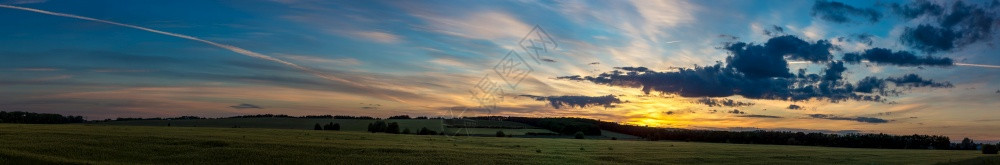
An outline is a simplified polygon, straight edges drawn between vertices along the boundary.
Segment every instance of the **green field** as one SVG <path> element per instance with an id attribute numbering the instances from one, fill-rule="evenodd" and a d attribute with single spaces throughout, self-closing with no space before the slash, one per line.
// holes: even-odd
<path id="1" fill-rule="evenodd" d="M 0 163 L 7 164 L 75 163 L 80 164 L 362 164 L 586 164 L 813 164 L 931 164 L 950 161 L 977 164 L 982 162 L 999 163 L 995 155 L 987 157 L 975 151 L 863 149 L 795 146 L 672 142 L 594 140 L 531 138 L 461 137 L 455 139 L 443 136 L 402 135 L 345 131 L 327 131 L 249 128 L 166 127 L 100 125 L 88 124 L 50 125 L 0 124 Z"/>

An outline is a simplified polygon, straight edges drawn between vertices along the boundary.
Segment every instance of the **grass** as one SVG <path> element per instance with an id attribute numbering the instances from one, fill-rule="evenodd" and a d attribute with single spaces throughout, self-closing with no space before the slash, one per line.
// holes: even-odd
<path id="1" fill-rule="evenodd" d="M 166 126 L 169 124 L 174 127 L 209 127 L 230 128 L 234 127 L 247 128 L 264 128 L 289 129 L 312 130 L 317 123 L 324 125 L 331 122 L 340 124 L 342 130 L 349 131 L 366 131 L 368 124 L 377 120 L 355 119 L 323 119 L 301 118 L 225 118 L 223 119 L 206 119 L 184 120 L 144 120 L 101 122 L 100 124 L 106 125 L 150 126 Z M 408 128 L 413 133 L 414 133 L 425 127 L 436 132 L 441 132 L 442 125 L 442 121 L 438 119 L 390 119 L 386 122 L 397 122 L 402 126 L 400 130 Z M 523 135 L 528 132 L 541 133 L 555 133 L 545 129 L 538 129 L 524 124 L 513 122 L 506 122 L 500 123 L 496 121 L 488 121 L 478 120 L 476 124 L 487 126 L 500 125 L 527 128 L 525 129 L 502 129 L 506 134 L 513 135 Z M 469 134 L 480 135 L 494 135 L 500 129 L 486 128 L 468 128 Z M 444 128 L 449 132 L 454 133 L 462 130 L 455 128 Z"/>
<path id="2" fill-rule="evenodd" d="M 796 146 L 669 142 L 556 139 L 534 138 L 460 137 L 456 139 L 440 136 L 403 135 L 341 131 L 326 131 L 248 128 L 164 127 L 96 125 L 46 125 L 0 124 L 0 164 L 233 164 L 477 164 L 838 164 L 932 164 L 940 162 L 979 162 L 995 160 L 996 155 L 987 157 L 975 151 L 863 149 Z"/>

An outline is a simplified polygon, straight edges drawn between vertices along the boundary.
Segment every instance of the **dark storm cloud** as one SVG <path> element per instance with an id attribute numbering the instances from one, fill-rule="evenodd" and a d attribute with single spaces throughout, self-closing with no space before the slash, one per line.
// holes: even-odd
<path id="1" fill-rule="evenodd" d="M 612 95 L 602 96 L 545 96 L 523 95 L 519 96 L 529 97 L 537 101 L 547 101 L 554 108 L 558 109 L 568 105 L 571 108 L 577 107 L 582 108 L 593 106 L 601 106 L 607 108 L 613 107 L 617 104 L 622 103 L 622 101 Z"/>
<path id="2" fill-rule="evenodd" d="M 795 110 L 799 110 L 803 108 L 802 107 L 798 105 L 792 104 L 788 106 L 787 109 Z"/>
<path id="3" fill-rule="evenodd" d="M 725 97 L 739 95 L 749 99 L 758 99 L 800 101 L 813 99 L 826 100 L 835 103 L 848 100 L 884 102 L 887 96 L 895 96 L 902 94 L 887 84 L 895 83 L 897 87 L 951 87 L 950 83 L 940 83 L 929 80 L 917 79 L 909 75 L 888 80 L 875 77 L 867 77 L 855 83 L 848 82 L 843 74 L 847 69 L 842 61 L 831 61 L 832 56 L 830 50 L 838 49 L 825 40 L 810 43 L 793 36 L 786 35 L 772 38 L 762 45 L 741 42 L 727 43 L 723 48 L 731 53 L 726 59 L 727 65 L 720 62 L 710 66 L 696 66 L 692 68 L 671 68 L 677 71 L 655 71 L 645 67 L 617 67 L 611 71 L 594 76 L 582 76 L 578 75 L 557 77 L 565 80 L 586 81 L 597 84 L 641 89 L 646 95 L 654 91 L 669 94 L 676 94 L 682 97 Z M 918 57 L 908 52 L 893 52 L 887 49 L 875 48 L 860 54 L 856 53 L 845 56 L 845 60 L 854 63 L 866 60 L 878 63 L 889 63 L 899 65 L 951 65 L 951 58 Z M 826 68 L 820 73 L 807 74 L 805 69 L 800 69 L 797 74 L 789 73 L 786 59 L 794 59 L 826 64 Z M 724 103 L 714 103 L 710 100 L 700 100 L 701 103 L 711 106 L 724 105 Z"/>
<path id="4" fill-rule="evenodd" d="M 943 57 L 935 57 L 929 56 L 919 57 L 908 51 L 894 51 L 883 48 L 872 48 L 859 53 L 845 53 L 843 57 L 844 61 L 855 64 L 861 62 L 863 59 L 873 63 L 886 64 L 890 64 L 902 66 L 919 66 L 923 65 L 936 66 L 950 66 L 954 64 L 953 60 L 951 58 Z"/>
<path id="5" fill-rule="evenodd" d="M 746 111 L 742 111 L 735 109 L 734 109 L 730 111 L 727 111 L 727 113 L 736 114 L 746 114 Z"/>
<path id="6" fill-rule="evenodd" d="M 785 34 L 784 28 L 781 27 L 776 25 L 773 25 L 769 28 L 763 30 L 764 34 L 768 36 L 774 36 L 781 35 Z"/>
<path id="7" fill-rule="evenodd" d="M 804 100 L 812 98 L 829 98 L 835 101 L 850 99 L 861 99 L 866 98 L 855 94 L 850 89 L 838 88 L 825 88 L 821 89 L 817 86 L 820 82 L 820 76 L 815 74 L 784 78 L 748 78 L 734 69 L 726 68 L 720 63 L 712 66 L 697 66 L 693 69 L 681 68 L 676 72 L 657 72 L 653 71 L 639 72 L 632 71 L 628 72 L 616 71 L 601 74 L 595 77 L 565 76 L 558 79 L 588 81 L 597 84 L 635 88 L 641 88 L 643 92 L 648 93 L 655 91 L 679 95 L 683 97 L 722 97 L 739 95 L 752 99 L 793 100 Z M 826 86 L 833 86 L 838 83 L 830 83 Z M 813 80 L 807 77 L 814 77 Z"/>
<path id="8" fill-rule="evenodd" d="M 913 19 L 926 14 L 926 15 L 937 16 L 943 14 L 943 7 L 939 5 L 930 2 L 926 0 L 916 0 L 911 3 L 905 4 L 900 4 L 896 3 L 890 4 L 890 7 L 893 12 L 903 17 L 909 19 Z"/>
<path id="9" fill-rule="evenodd" d="M 886 81 L 892 82 L 896 84 L 896 86 L 907 87 L 928 87 L 943 88 L 954 87 L 950 82 L 935 82 L 929 79 L 926 80 L 919 76 L 915 74 L 909 74 L 902 77 L 895 78 L 893 77 L 887 78 Z"/>
<path id="10" fill-rule="evenodd" d="M 820 40 L 814 43 L 810 43 L 794 36 L 788 35 L 771 38 L 762 45 L 750 43 L 738 42 L 727 44 L 722 48 L 732 54 L 726 60 L 728 67 L 737 69 L 740 72 L 751 78 L 780 77 L 786 77 L 790 76 L 786 58 L 792 60 L 803 60 L 813 62 L 824 62 L 829 61 L 832 57 L 830 50 L 837 48 L 826 40 Z"/>
<path id="11" fill-rule="evenodd" d="M 963 1 L 953 1 L 950 7 L 945 4 L 934 3 L 926 1 L 916 1 L 906 4 L 890 4 L 892 11 L 905 19 L 914 19 L 922 17 L 926 17 L 932 21 L 913 27 L 906 27 L 901 35 L 900 40 L 903 44 L 915 49 L 930 53 L 941 51 L 947 51 L 983 41 L 988 41 L 994 39 L 995 26 L 1000 16 L 996 12 L 1000 7 L 993 4 L 967 4 Z"/>
<path id="12" fill-rule="evenodd" d="M 263 109 L 262 107 L 255 105 L 243 103 L 238 105 L 230 106 L 229 107 L 237 109 Z"/>
<path id="13" fill-rule="evenodd" d="M 835 120 L 855 121 L 859 122 L 868 123 L 886 123 L 890 121 L 883 119 L 879 118 L 867 117 L 842 117 L 833 115 L 821 114 L 810 114 L 809 117 L 820 119 Z"/>
<path id="14" fill-rule="evenodd" d="M 854 34 L 842 37 L 838 37 L 837 40 L 841 42 L 854 42 L 863 43 L 870 46 L 874 44 L 874 35 L 866 33 L 861 33 L 863 34 Z"/>
<path id="15" fill-rule="evenodd" d="M 961 33 L 954 31 L 950 29 L 940 28 L 924 24 L 925 25 L 920 25 L 915 28 L 911 27 L 906 27 L 903 33 L 900 37 L 900 41 L 905 45 L 909 46 L 909 47 L 931 53 L 939 51 L 948 51 L 955 47 L 955 41 L 962 37 Z"/>
<path id="16" fill-rule="evenodd" d="M 828 21 L 839 23 L 857 22 L 853 18 L 863 19 L 861 21 L 866 21 L 872 23 L 878 22 L 878 20 L 882 17 L 882 13 L 870 8 L 859 8 L 847 5 L 840 2 L 834 2 L 823 0 L 819 0 L 812 6 L 812 16 Z"/>
<path id="17" fill-rule="evenodd" d="M 779 116 L 763 115 L 743 115 L 738 117 L 756 118 L 784 118 Z"/>
<path id="18" fill-rule="evenodd" d="M 702 104 L 707 105 L 710 107 L 737 107 L 750 106 L 755 104 L 751 102 L 742 102 L 733 100 L 728 98 L 716 99 L 705 97 L 704 97 L 697 100 L 697 103 L 701 103 Z"/>

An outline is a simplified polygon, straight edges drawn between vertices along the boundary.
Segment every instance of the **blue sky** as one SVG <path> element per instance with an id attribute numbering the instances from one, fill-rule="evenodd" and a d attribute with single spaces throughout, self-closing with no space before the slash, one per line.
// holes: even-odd
<path id="1" fill-rule="evenodd" d="M 908 18 L 897 5 L 919 4 L 923 1 L 467 1 L 323 1 L 319 0 L 219 1 L 0 0 L 0 4 L 74 15 L 184 35 L 224 45 L 229 45 L 276 59 L 270 60 L 183 38 L 117 25 L 6 7 L 0 9 L 0 68 L 0 110 L 62 113 L 96 119 L 123 117 L 154 117 L 192 115 L 213 117 L 267 113 L 298 115 L 333 114 L 385 116 L 403 114 L 414 116 L 447 115 L 449 110 L 473 107 L 466 115 L 562 116 L 588 117 L 634 124 L 681 128 L 810 130 L 933 134 L 995 140 L 1000 134 L 1000 118 L 995 113 L 1000 104 L 1000 57 L 996 57 L 997 5 L 992 1 L 925 1 L 943 7 L 943 14 L 924 14 Z M 612 84 L 556 78 L 563 76 L 599 77 L 601 73 L 615 73 L 615 67 L 646 67 L 654 72 L 636 72 L 641 75 L 677 75 L 676 67 L 692 69 L 717 64 L 745 76 L 753 73 L 730 65 L 739 62 L 726 59 L 743 55 L 726 47 L 738 43 L 766 46 L 771 39 L 789 36 L 813 46 L 827 41 L 830 60 L 814 62 L 795 59 L 797 54 L 777 54 L 778 60 L 787 63 L 787 73 L 796 74 L 798 69 L 822 76 L 832 62 L 841 61 L 845 53 L 863 53 L 874 48 L 911 52 L 917 57 L 951 58 L 947 65 L 902 64 L 898 58 L 883 62 L 873 58 L 845 65 L 844 77 L 833 82 L 860 86 L 859 80 L 869 77 L 885 79 L 913 74 L 930 83 L 948 83 L 947 87 L 912 86 L 888 83 L 885 94 L 848 91 L 847 95 L 884 96 L 882 102 L 851 99 L 837 101 L 828 93 L 809 95 L 781 90 L 764 97 L 744 93 L 762 86 L 740 86 L 724 95 L 707 95 L 674 83 L 689 80 L 647 81 L 627 78 Z M 494 67 L 511 51 L 520 55 L 532 69 L 515 87 L 504 86 L 503 99 L 494 101 L 498 108 L 487 111 L 469 94 L 483 77 L 497 76 Z M 524 37 L 536 34 L 533 27 L 540 27 L 557 45 L 543 55 L 548 61 L 536 61 L 519 45 Z M 920 24 L 948 30 L 960 35 L 945 46 L 914 36 Z M 583 106 L 557 107 L 569 97 L 592 98 L 611 95 L 619 101 L 607 104 L 590 103 L 596 99 L 583 99 Z M 985 10 L 987 26 L 975 26 L 974 15 L 961 17 L 966 8 Z M 710 106 L 699 100 L 728 100 L 753 103 L 747 106 Z M 799 82 L 808 80 L 781 76 L 763 80 Z M 962 20 L 956 26 L 946 22 L 951 14 Z M 252 104 L 262 108 L 233 108 L 239 104 Z M 642 91 L 643 86 L 657 86 L 648 94 Z M 787 99 L 784 94 L 806 97 L 802 99 Z M 541 101 L 520 95 L 540 96 Z M 751 67 L 770 67 L 751 62 Z M 971 5 L 958 11 L 956 5 Z M 499 77 L 490 78 L 506 85 Z M 788 109 L 791 104 L 803 109 Z"/>

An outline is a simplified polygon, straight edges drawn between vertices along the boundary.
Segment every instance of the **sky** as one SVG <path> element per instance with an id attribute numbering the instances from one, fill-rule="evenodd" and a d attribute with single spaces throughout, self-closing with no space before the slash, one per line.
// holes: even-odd
<path id="1" fill-rule="evenodd" d="M 0 110 L 80 115 L 92 120 L 122 117 L 167 117 L 184 116 L 223 117 L 248 114 L 410 116 L 475 116 L 582 117 L 638 125 L 677 128 L 728 130 L 777 130 L 844 133 L 930 134 L 1000 141 L 1000 55 L 996 42 L 1000 35 L 1000 1 L 745 1 L 741 0 L 693 1 L 670 0 L 600 1 L 448 1 L 188 0 L 159 1 L 67 0 L 0 0 Z"/>

